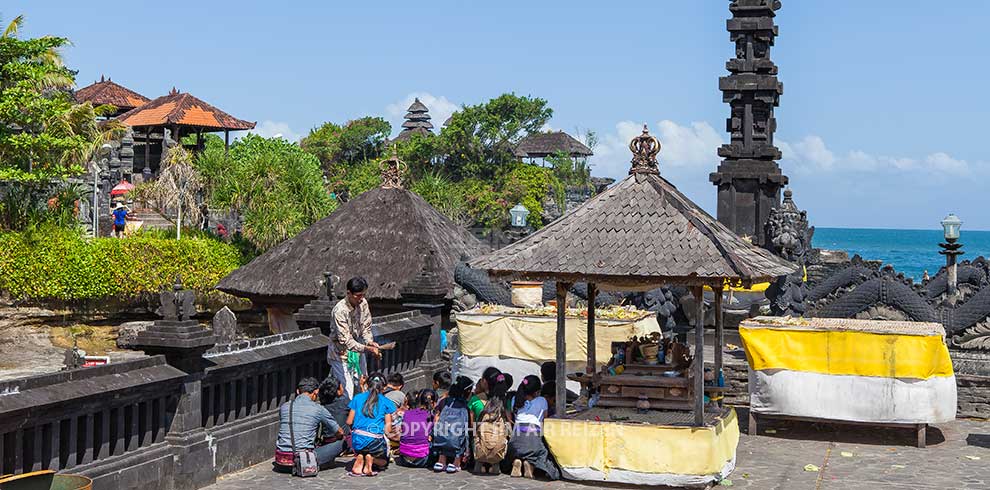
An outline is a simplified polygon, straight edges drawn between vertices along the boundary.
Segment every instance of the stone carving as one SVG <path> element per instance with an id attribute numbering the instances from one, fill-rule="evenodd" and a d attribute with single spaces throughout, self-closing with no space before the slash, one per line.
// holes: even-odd
<path id="1" fill-rule="evenodd" d="M 398 158 L 397 146 L 393 146 L 393 156 L 381 162 L 380 166 L 382 183 L 381 186 L 384 189 L 399 189 L 403 188 L 402 183 L 402 175 L 407 169 L 407 165 Z"/>
<path id="2" fill-rule="evenodd" d="M 237 319 L 233 312 L 225 305 L 213 316 L 212 325 L 214 334 L 217 338 L 217 343 L 223 344 L 233 342 L 237 340 Z"/>
<path id="3" fill-rule="evenodd" d="M 784 192 L 784 199 L 780 207 L 771 209 L 770 214 L 765 226 L 766 238 L 765 246 L 771 251 L 788 260 L 804 264 L 806 254 L 810 251 L 814 228 L 809 226 L 806 212 L 797 208 L 793 200 L 793 192 L 787 188 Z"/>
<path id="4" fill-rule="evenodd" d="M 763 231 L 772 210 L 780 204 L 780 190 L 788 182 L 776 162 L 782 155 L 773 140 L 776 124 L 774 109 L 778 104 L 784 86 L 777 79 L 778 68 L 770 58 L 770 50 L 778 31 L 774 23 L 775 11 L 781 8 L 780 2 L 775 0 L 734 0 L 729 4 L 732 17 L 727 23 L 731 41 L 736 45 L 736 56 L 725 64 L 730 74 L 719 79 L 719 88 L 723 93 L 723 101 L 730 105 L 730 116 L 726 121 L 726 129 L 730 134 L 730 142 L 718 149 L 718 155 L 724 159 L 716 171 L 710 175 L 710 181 L 718 187 L 717 217 L 721 222 L 741 236 L 751 237 L 753 243 L 763 246 L 767 240 Z"/>
<path id="5" fill-rule="evenodd" d="M 642 173 L 648 173 L 659 174 L 657 156 L 661 150 L 661 145 L 658 139 L 649 133 L 647 126 L 644 124 L 643 130 L 642 134 L 632 139 L 630 143 L 629 148 L 633 154 L 632 165 L 629 174 Z"/>
<path id="6" fill-rule="evenodd" d="M 193 291 L 184 289 L 180 278 L 177 276 L 172 290 L 165 289 L 159 294 L 160 302 L 160 306 L 157 312 L 164 320 L 177 321 L 188 321 L 196 314 L 195 303 L 195 295 Z"/>

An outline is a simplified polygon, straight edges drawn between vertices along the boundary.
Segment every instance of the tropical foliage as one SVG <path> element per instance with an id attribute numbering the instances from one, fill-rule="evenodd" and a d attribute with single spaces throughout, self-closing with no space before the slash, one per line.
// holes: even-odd
<path id="1" fill-rule="evenodd" d="M 311 130 L 309 134 L 300 141 L 301 148 L 317 157 L 332 190 L 336 192 L 345 192 L 349 191 L 344 184 L 356 167 L 369 161 L 377 159 L 382 155 L 385 142 L 391 131 L 391 125 L 380 117 L 364 117 L 339 125 L 329 122 Z"/>
<path id="2" fill-rule="evenodd" d="M 21 39 L 16 35 L 23 22 L 23 17 L 16 17 L 0 36 L 0 180 L 15 181 L 44 181 L 82 172 L 85 163 L 106 139 L 119 135 L 123 128 L 114 122 L 100 127 L 95 117 L 113 108 L 107 107 L 94 108 L 91 104 L 75 104 L 68 91 L 74 85 L 74 73 L 63 64 L 59 50 L 69 42 L 63 37 L 45 36 L 33 39 Z"/>
<path id="3" fill-rule="evenodd" d="M 281 138 L 265 138 L 255 135 L 249 135 L 232 143 L 228 155 L 219 139 L 208 139 L 205 150 L 196 158 L 195 165 L 202 177 L 208 202 L 212 207 L 231 210 L 243 219 L 243 236 L 262 252 L 301 231 L 316 221 L 328 215 L 336 207 L 324 187 L 319 159 L 295 145 Z"/>
<path id="4" fill-rule="evenodd" d="M 199 197 L 203 187 L 202 179 L 192 161 L 192 155 L 181 146 L 177 145 L 169 148 L 163 158 L 158 176 L 153 180 L 134 190 L 133 196 L 149 203 L 153 203 L 159 210 L 164 212 L 173 211 L 176 217 L 176 239 L 180 239 L 183 226 L 194 226 L 200 223 L 202 219 L 202 215 L 199 204 Z"/>
<path id="5" fill-rule="evenodd" d="M 113 298 L 128 299 L 156 293 L 173 282 L 178 274 L 186 286 L 204 293 L 212 290 L 219 280 L 247 261 L 234 246 L 215 239 L 195 238 L 176 240 L 139 236 L 122 239 L 108 238 L 86 239 L 76 230 L 53 226 L 44 226 L 36 230 L 0 233 L 0 289 L 17 299 L 41 301 L 50 300 L 77 301 Z"/>

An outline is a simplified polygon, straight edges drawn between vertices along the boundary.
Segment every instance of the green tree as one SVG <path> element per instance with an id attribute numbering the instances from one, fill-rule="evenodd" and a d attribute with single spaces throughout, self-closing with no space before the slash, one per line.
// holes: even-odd
<path id="1" fill-rule="evenodd" d="M 499 168 L 516 160 L 513 150 L 521 138 L 540 129 L 553 114 L 545 99 L 517 95 L 510 93 L 502 95 L 483 104 L 466 106 L 452 116 L 451 121 L 441 132 L 441 148 L 445 156 L 445 166 L 450 174 L 463 178 L 470 177 L 489 178 L 494 177 Z"/>
<path id="2" fill-rule="evenodd" d="M 202 217 L 199 206 L 198 197 L 203 187 L 203 180 L 193 163 L 191 155 L 180 145 L 169 147 L 163 160 L 158 176 L 152 181 L 143 186 L 135 194 L 149 201 L 153 202 L 160 211 L 174 210 L 176 214 L 176 239 L 180 239 L 182 227 L 189 224 L 195 225 L 201 221 Z"/>
<path id="3" fill-rule="evenodd" d="M 64 66 L 58 50 L 68 44 L 68 40 L 61 37 L 48 36 L 32 39 L 19 39 L 17 34 L 24 17 L 18 17 L 9 24 L 0 37 L 0 180 L 27 181 L 44 181 L 81 172 L 94 151 L 106 138 L 122 129 L 118 124 L 112 124 L 105 128 L 97 126 L 95 117 L 110 107 L 95 108 L 89 104 L 75 104 L 67 90 L 74 84 L 73 72 Z"/>
<path id="4" fill-rule="evenodd" d="M 379 117 L 364 117 L 346 122 L 343 126 L 328 122 L 311 130 L 309 134 L 300 141 L 300 147 L 318 158 L 329 181 L 334 182 L 344 179 L 349 168 L 363 162 L 379 158 L 382 154 L 385 142 L 391 132 L 391 124 Z"/>
<path id="5" fill-rule="evenodd" d="M 214 140 L 207 140 L 207 147 L 198 157 L 195 163 L 204 180 L 206 196 L 213 207 L 230 209 L 243 218 L 243 234 L 254 246 L 263 251 L 298 233 L 333 210 L 334 205 L 322 183 L 323 177 L 318 159 L 298 146 L 280 138 L 267 139 L 256 135 L 248 135 L 231 145 L 229 155 L 224 152 L 223 145 Z"/>

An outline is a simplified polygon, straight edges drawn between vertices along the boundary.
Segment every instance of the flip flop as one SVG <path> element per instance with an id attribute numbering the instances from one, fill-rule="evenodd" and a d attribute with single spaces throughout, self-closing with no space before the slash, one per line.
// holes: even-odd
<path id="1" fill-rule="evenodd" d="M 451 474 L 455 473 L 459 471 L 458 467 L 452 464 L 448 464 L 446 467 L 446 473 Z"/>
<path id="2" fill-rule="evenodd" d="M 433 471 L 436 472 L 443 472 L 445 468 L 443 464 L 439 463 L 435 463 L 435 465 L 433 467 Z"/>
<path id="3" fill-rule="evenodd" d="M 362 476 L 368 477 L 372 477 L 380 475 L 379 474 L 379 472 L 375 471 L 370 472 L 372 473 L 363 474 Z"/>
<path id="4" fill-rule="evenodd" d="M 356 473 L 352 471 L 348 471 L 347 474 L 348 476 L 353 477 L 362 477 L 365 475 L 361 473 Z"/>

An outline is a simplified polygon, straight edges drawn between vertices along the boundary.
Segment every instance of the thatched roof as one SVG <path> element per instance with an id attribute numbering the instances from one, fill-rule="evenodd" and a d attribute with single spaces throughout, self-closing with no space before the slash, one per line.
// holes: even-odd
<path id="1" fill-rule="evenodd" d="M 765 281 L 794 272 L 797 267 L 742 239 L 688 199 L 658 173 L 656 158 L 660 143 L 645 131 L 633 143 L 637 152 L 630 175 L 623 180 L 527 238 L 471 262 L 471 267 L 488 270 L 491 274 L 541 280 L 548 279 L 572 282 L 594 282 L 608 288 L 647 289 L 663 284 L 702 285 L 721 285 L 724 280 L 748 283 Z"/>
<path id="2" fill-rule="evenodd" d="M 74 98 L 79 103 L 90 102 L 95 106 L 109 104 L 114 106 L 120 111 L 127 111 L 140 106 L 151 101 L 148 98 L 138 93 L 101 76 L 100 81 L 79 89 L 75 91 Z"/>
<path id="3" fill-rule="evenodd" d="M 562 151 L 573 157 L 585 157 L 594 155 L 592 150 L 577 139 L 562 131 L 555 132 L 542 132 L 530 134 L 522 139 L 517 146 L 514 153 L 518 158 L 543 158 Z"/>
<path id="4" fill-rule="evenodd" d="M 416 97 L 414 101 L 410 106 L 404 118 L 405 120 L 401 126 L 404 128 L 392 141 L 403 141 L 409 139 L 415 134 L 421 134 L 425 136 L 432 136 L 433 125 L 430 121 L 431 117 L 428 113 L 428 108 Z"/>
<path id="5" fill-rule="evenodd" d="M 360 275 L 369 281 L 368 299 L 399 299 L 401 289 L 414 281 L 424 268 L 434 268 L 448 296 L 452 297 L 454 268 L 462 256 L 474 257 L 488 251 L 472 234 L 443 216 L 418 195 L 401 188 L 389 189 L 377 188 L 366 192 L 344 204 L 329 216 L 311 226 L 296 236 L 280 244 L 224 278 L 216 288 L 228 293 L 253 299 L 289 297 L 310 299 L 317 296 L 324 271 L 329 271 L 341 278 L 336 293 L 342 296 L 347 278 Z M 427 257 L 433 251 L 433 264 L 427 264 Z"/>
<path id="6" fill-rule="evenodd" d="M 247 130 L 255 128 L 255 123 L 238 119 L 187 93 L 180 93 L 174 87 L 169 94 L 158 98 L 144 105 L 129 111 L 119 117 L 119 121 L 133 127 L 164 126 L 171 126 L 175 125 L 216 130 Z"/>

